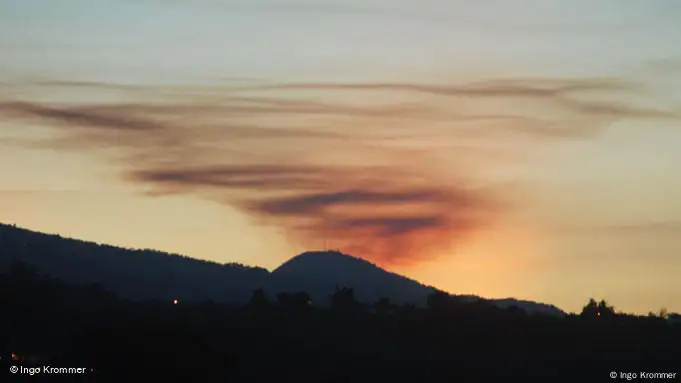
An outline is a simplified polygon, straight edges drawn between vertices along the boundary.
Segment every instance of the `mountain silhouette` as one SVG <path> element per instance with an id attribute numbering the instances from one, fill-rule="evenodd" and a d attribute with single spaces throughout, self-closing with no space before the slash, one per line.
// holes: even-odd
<path id="1" fill-rule="evenodd" d="M 236 302 L 246 300 L 250 297 L 252 290 L 266 282 L 269 272 L 263 268 L 246 266 L 234 263 L 222 264 L 151 250 L 140 250 L 128 249 L 35 232 L 10 225 L 0 224 L 0 271 L 8 268 L 13 260 L 17 259 L 36 267 L 41 271 L 69 283 L 86 284 L 100 284 L 124 298 L 139 300 L 148 299 L 170 300 L 174 299 L 195 300 L 212 300 L 224 302 Z"/>
<path id="2" fill-rule="evenodd" d="M 427 296 L 437 290 L 433 287 L 425 286 L 411 279 L 385 270 L 365 260 L 336 251 L 316 251 L 303 253 L 286 262 L 271 272 L 271 289 L 281 291 L 305 291 L 309 292 L 314 302 L 324 305 L 329 303 L 328 296 L 334 292 L 336 288 L 349 287 L 354 288 L 356 299 L 361 302 L 370 303 L 384 297 L 395 303 L 402 304 L 410 303 L 418 305 L 425 305 Z"/>
<path id="3" fill-rule="evenodd" d="M 57 235 L 36 232 L 10 225 L 0 224 L 0 271 L 6 270 L 15 259 L 36 267 L 43 272 L 70 283 L 101 285 L 122 297 L 133 300 L 156 299 L 170 301 L 174 299 L 196 301 L 212 301 L 239 304 L 248 301 L 255 289 L 262 289 L 268 294 L 275 295 L 282 292 L 307 292 L 315 305 L 325 306 L 330 303 L 329 296 L 341 287 L 353 288 L 358 301 L 369 304 L 386 297 L 393 303 L 425 306 L 427 296 L 439 290 L 401 275 L 387 271 L 365 260 L 336 251 L 318 251 L 306 252 L 294 257 L 269 273 L 267 269 L 234 263 L 223 264 L 152 250 L 129 249 L 62 237 Z M 529 313 L 541 312 L 546 314 L 565 315 L 563 311 L 551 305 L 508 298 L 488 301 L 502 308 L 516 306 Z M 465 299 L 482 299 L 476 296 L 459 296 Z"/>

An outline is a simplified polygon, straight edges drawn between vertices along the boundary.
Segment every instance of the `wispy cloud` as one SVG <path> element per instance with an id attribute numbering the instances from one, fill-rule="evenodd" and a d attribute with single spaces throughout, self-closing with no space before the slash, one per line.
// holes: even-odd
<path id="1" fill-rule="evenodd" d="M 399 83 L 291 83 L 247 86 L 242 89 L 311 89 L 344 90 L 398 90 L 450 96 L 493 97 L 561 97 L 580 92 L 591 92 L 640 90 L 639 86 L 619 78 L 583 78 L 563 79 L 541 78 L 525 78 L 523 79 L 498 79 L 458 84 Z"/>
<path id="2" fill-rule="evenodd" d="M 155 130 L 163 128 L 147 119 L 139 119 L 123 114 L 113 114 L 96 110 L 96 108 L 86 107 L 51 107 L 35 103 L 21 102 L 8 102 L 0 105 L 0 113 L 4 113 L 6 117 L 31 118 L 41 118 L 53 122 L 60 123 L 67 127 L 82 127 L 108 129 L 122 130 L 126 129 L 131 130 Z"/>
<path id="3" fill-rule="evenodd" d="M 662 234 L 677 235 L 681 235 L 681 221 L 659 221 L 657 222 L 646 222 L 629 224 L 611 225 L 604 228 L 604 230 L 612 234 L 621 235 L 635 235 L 640 234 L 647 235 L 652 234 L 657 235 Z"/>
<path id="4" fill-rule="evenodd" d="M 318 244 L 321 239 L 382 264 L 414 262 L 447 250 L 451 243 L 490 226 L 508 207 L 503 187 L 488 183 L 483 168 L 469 167 L 467 160 L 473 155 L 483 153 L 492 168 L 501 161 L 490 154 L 508 138 L 525 139 L 530 144 L 545 145 L 557 140 L 592 137 L 619 119 L 678 119 L 677 111 L 651 109 L 622 101 L 628 96 L 644 91 L 638 86 L 617 78 L 500 80 L 462 84 L 388 83 L 296 83 L 280 84 L 244 83 L 213 87 L 202 86 L 174 88 L 170 93 L 154 87 L 130 89 L 136 95 L 124 103 L 85 102 L 66 104 L 43 103 L 32 99 L 0 101 L 0 118 L 16 121 L 36 120 L 61 129 L 63 136 L 18 143 L 66 150 L 83 149 L 107 152 L 122 166 L 124 180 L 144 186 L 152 195 L 181 193 L 195 195 L 237 207 L 263 222 L 281 226 L 307 245 Z M 103 92 L 127 90 L 113 84 L 51 82 L 47 86 L 88 87 Z M 400 102 L 390 98 L 400 92 Z M 544 107 L 551 107 L 552 113 L 543 113 Z M 432 158 L 447 158 L 445 163 Z"/>

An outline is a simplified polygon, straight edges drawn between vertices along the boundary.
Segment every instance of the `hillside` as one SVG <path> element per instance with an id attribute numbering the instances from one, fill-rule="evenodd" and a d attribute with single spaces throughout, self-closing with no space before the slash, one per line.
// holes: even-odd
<path id="1" fill-rule="evenodd" d="M 681 326 L 661 316 L 639 316 L 617 313 L 603 305 L 586 306 L 582 314 L 564 316 L 526 315 L 516 310 L 502 310 L 484 302 L 465 303 L 441 293 L 429 296 L 427 309 L 381 304 L 370 310 L 347 299 L 349 290 L 341 289 L 332 307 L 309 306 L 307 296 L 294 294 L 271 304 L 255 299 L 249 306 L 185 301 L 180 303 L 122 300 L 99 286 L 76 286 L 35 272 L 27 265 L 16 262 L 8 274 L 0 273 L 0 306 L 7 315 L 0 315 L 0 365 L 16 375 L 15 366 L 40 370 L 39 376 L 13 376 L 8 381 L 54 381 L 44 370 L 49 366 L 88 366 L 82 374 L 72 375 L 63 381 L 91 381 L 124 382 L 130 381 L 249 382 L 289 381 L 298 383 L 335 381 L 488 382 L 509 381 L 536 382 L 591 381 L 611 381 L 615 370 L 621 380 L 637 380 L 629 371 L 647 371 L 638 377 L 675 379 L 678 366 L 678 346 L 681 342 Z M 309 261 L 334 256 L 332 263 L 355 263 L 341 254 L 313 253 L 296 261 L 305 270 Z"/>
<path id="2" fill-rule="evenodd" d="M 176 298 L 191 300 L 241 301 L 247 299 L 253 290 L 264 283 L 269 273 L 266 269 L 235 264 L 222 264 L 151 250 L 140 250 L 128 249 L 35 232 L 10 225 L 0 224 L 0 270 L 7 268 L 12 259 L 18 259 L 36 267 L 47 274 L 65 281 L 77 283 L 99 283 L 123 297 L 134 299 L 155 299 L 170 300 Z"/>
<path id="3" fill-rule="evenodd" d="M 286 262 L 272 272 L 271 286 L 274 290 L 285 291 L 309 291 L 314 301 L 326 303 L 328 295 L 335 291 L 336 286 L 341 287 L 348 286 L 354 288 L 357 300 L 365 302 L 374 302 L 383 297 L 387 297 L 393 302 L 402 304 L 407 303 L 414 303 L 418 305 L 424 305 L 428 295 L 436 291 L 434 287 L 428 287 L 408 278 L 385 270 L 365 260 L 341 253 L 337 251 L 319 251 L 302 253 Z"/>
<path id="4" fill-rule="evenodd" d="M 213 300 L 217 302 L 245 303 L 256 289 L 263 288 L 271 297 L 281 292 L 307 292 L 312 298 L 316 305 L 326 305 L 331 294 L 339 287 L 352 287 L 358 300 L 365 303 L 372 303 L 385 296 L 395 303 L 401 304 L 410 303 L 420 306 L 425 305 L 427 296 L 438 290 L 408 278 L 385 270 L 367 261 L 336 251 L 307 252 L 294 257 L 271 272 L 263 268 L 232 263 L 223 264 L 151 250 L 128 249 L 36 232 L 10 225 L 0 224 L 0 271 L 7 268 L 15 258 L 36 267 L 41 271 L 66 282 L 85 284 L 100 284 L 124 298 L 137 300 L 148 299 L 170 300 L 175 299 L 198 301 Z M 493 304 L 503 308 L 515 305 L 527 311 L 559 315 L 565 314 L 553 305 L 510 299 L 490 300 Z M 470 295 L 471 300 L 480 298 Z"/>

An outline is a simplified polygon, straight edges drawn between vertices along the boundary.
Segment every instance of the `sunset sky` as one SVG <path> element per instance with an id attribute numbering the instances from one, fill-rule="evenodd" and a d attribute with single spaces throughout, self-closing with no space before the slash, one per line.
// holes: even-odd
<path id="1" fill-rule="evenodd" d="M 537 300 L 577 312 L 589 297 L 603 299 L 627 312 L 681 311 L 681 7 L 680 1 L 496 0 L 307 0 L 186 0 L 4 0 L 0 2 L 0 221 L 46 232 L 129 247 L 157 249 L 220 262 L 238 262 L 272 268 L 304 250 L 327 247 L 341 250 L 449 292 Z"/>

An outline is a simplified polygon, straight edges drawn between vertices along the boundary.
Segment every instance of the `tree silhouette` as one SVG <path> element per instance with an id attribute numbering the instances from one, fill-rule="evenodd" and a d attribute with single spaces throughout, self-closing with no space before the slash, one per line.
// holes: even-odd
<path id="1" fill-rule="evenodd" d="M 354 311 L 359 308 L 359 304 L 355 297 L 353 288 L 344 287 L 340 288 L 336 287 L 336 291 L 330 296 L 331 301 L 331 305 L 334 310 L 347 312 L 350 311 Z"/>
<path id="2" fill-rule="evenodd" d="M 580 314 L 581 317 L 588 318 L 592 318 L 597 316 L 598 312 L 598 304 L 596 300 L 592 298 L 590 298 L 588 302 L 583 308 Z"/>
<path id="3" fill-rule="evenodd" d="M 605 300 L 601 300 L 598 304 L 598 313 L 597 315 L 602 317 L 609 318 L 613 317 L 616 315 L 614 306 L 608 305 L 606 301 Z"/>
<path id="4" fill-rule="evenodd" d="M 584 318 L 611 318 L 616 315 L 614 307 L 607 304 L 605 300 L 598 302 L 595 299 L 591 298 L 588 302 L 583 308 L 580 316 Z"/>
<path id="5" fill-rule="evenodd" d="M 667 309 L 663 307 L 663 308 L 660 309 L 658 314 L 660 318 L 667 319 L 669 318 L 669 314 Z"/>

